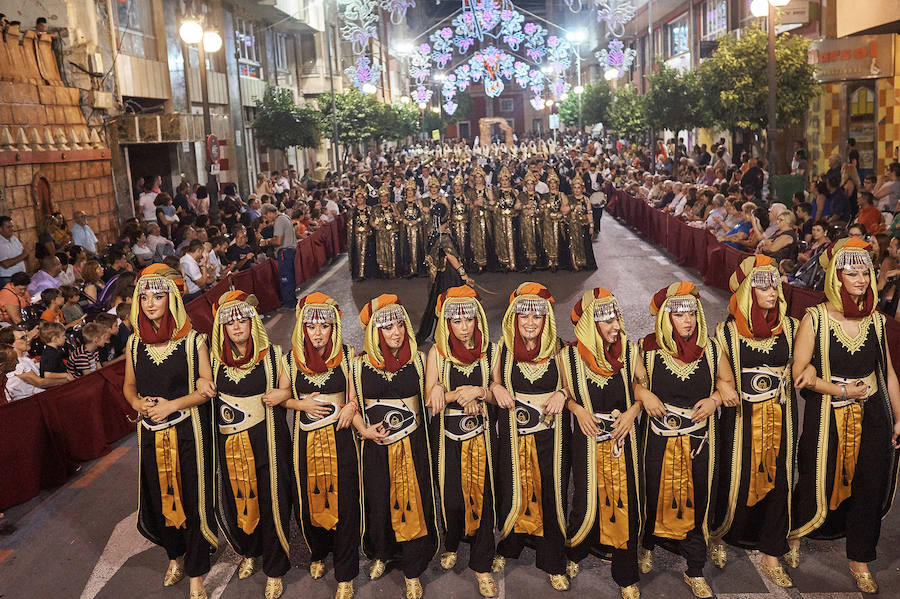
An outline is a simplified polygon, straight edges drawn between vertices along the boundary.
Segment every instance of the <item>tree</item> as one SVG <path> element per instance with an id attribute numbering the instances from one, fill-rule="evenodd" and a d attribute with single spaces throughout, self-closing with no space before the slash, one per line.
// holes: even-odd
<path id="1" fill-rule="evenodd" d="M 660 131 L 667 129 L 676 132 L 706 126 L 711 123 L 706 122 L 705 112 L 700 109 L 701 97 L 704 93 L 703 85 L 696 71 L 681 72 L 660 62 L 655 73 L 648 76 L 649 88 L 645 98 L 647 124 L 653 129 Z"/>
<path id="2" fill-rule="evenodd" d="M 452 115 L 442 114 L 447 123 L 454 123 L 467 120 L 472 108 L 472 100 L 470 95 L 466 92 L 460 92 L 452 100 L 457 103 L 457 107 Z"/>
<path id="3" fill-rule="evenodd" d="M 309 106 L 296 107 L 291 93 L 288 89 L 267 85 L 262 98 L 255 99 L 256 115 L 251 124 L 259 141 L 265 146 L 282 151 L 289 147 L 313 148 L 319 146 L 322 127 L 320 112 Z"/>
<path id="4" fill-rule="evenodd" d="M 376 135 L 379 139 L 386 140 L 399 141 L 416 134 L 419 129 L 419 110 L 413 103 L 400 104 L 378 104 L 379 115 L 378 120 L 379 127 Z"/>
<path id="5" fill-rule="evenodd" d="M 645 97 L 637 92 L 634 86 L 629 84 L 616 89 L 607 111 L 607 119 L 609 128 L 625 139 L 636 141 L 641 140 L 649 128 L 646 115 Z"/>
<path id="6" fill-rule="evenodd" d="M 611 100 L 611 92 L 608 82 L 603 79 L 586 85 L 585 84 L 581 99 L 582 103 L 582 125 L 591 126 L 597 123 L 605 123 L 608 117 L 608 110 Z M 578 125 L 578 95 L 569 91 L 567 98 L 559 104 L 559 110 L 560 118 L 564 125 L 569 127 Z"/>
<path id="7" fill-rule="evenodd" d="M 337 117 L 338 143 L 345 145 L 345 153 L 354 145 L 370 140 L 375 136 L 379 126 L 379 106 L 377 101 L 371 96 L 363 94 L 355 88 L 351 88 L 334 97 L 335 110 Z M 324 94 L 318 97 L 318 105 L 324 121 L 328 123 L 332 123 L 332 99 L 331 94 Z"/>
<path id="8" fill-rule="evenodd" d="M 422 120 L 421 129 L 430 140 L 432 133 L 435 129 L 439 130 L 442 136 L 445 134 L 448 124 L 441 114 L 437 114 L 429 109 L 425 111 Z"/>
<path id="9" fill-rule="evenodd" d="M 719 45 L 712 57 L 701 64 L 697 72 L 704 83 L 705 93 L 700 97 L 704 112 L 709 115 L 714 124 L 725 130 L 743 129 L 764 130 L 768 125 L 767 112 L 768 80 L 767 75 L 767 32 L 754 25 L 743 30 L 741 37 L 727 36 L 719 40 Z M 807 112 L 810 102 L 817 93 L 819 88 L 814 78 L 814 65 L 808 64 L 809 40 L 803 37 L 784 33 L 777 36 L 775 45 L 777 94 L 776 113 L 777 125 L 784 126 L 799 122 Z"/>

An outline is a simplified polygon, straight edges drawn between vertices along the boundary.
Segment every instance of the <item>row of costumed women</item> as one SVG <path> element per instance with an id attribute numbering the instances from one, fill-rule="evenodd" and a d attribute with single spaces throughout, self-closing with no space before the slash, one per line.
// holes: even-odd
<path id="1" fill-rule="evenodd" d="M 492 187 L 485 184 L 485 172 L 477 166 L 474 170 L 474 186 L 468 187 L 460 173 L 453 179 L 450 193 L 444 194 L 436 177 L 428 181 L 427 190 L 418 195 L 415 180 L 409 179 L 404 185 L 401 202 L 392 202 L 392 191 L 385 185 L 378 190 L 379 202 L 373 206 L 367 206 L 367 189 L 361 186 L 354 193 L 354 205 L 350 210 L 348 230 L 348 250 L 351 275 L 355 279 L 409 277 L 431 274 L 433 280 L 432 248 L 441 234 L 446 234 L 457 251 L 459 261 L 470 274 L 485 271 L 499 272 L 567 269 L 572 270 L 597 269 L 590 240 L 595 231 L 591 204 L 580 176 L 572 179 L 572 194 L 568 197 L 559 190 L 559 178 L 552 170 L 547 181 L 548 193 L 542 194 L 536 192 L 537 177 L 531 171 L 525 176 L 521 190 L 513 188 L 511 173 L 504 167 L 498 174 L 498 184 Z"/>
<path id="2" fill-rule="evenodd" d="M 839 241 L 821 257 L 827 273 L 826 302 L 810 309 L 800 324 L 788 317 L 775 263 L 763 255 L 746 258 L 731 278 L 730 318 L 710 335 L 697 289 L 687 281 L 665 286 L 650 300 L 656 330 L 636 344 L 626 337 L 621 308 L 613 293 L 599 287 L 586 292 L 571 312 L 576 342 L 564 345 L 558 337 L 551 293 L 539 283 L 523 283 L 512 293 L 498 343 L 490 343 L 484 311 L 472 287 L 454 287 L 438 296 L 434 345 L 426 356 L 419 352 L 407 312 L 395 295 L 383 294 L 363 306 L 364 352 L 358 356 L 342 342 L 340 309 L 331 298 L 315 292 L 299 300 L 291 350 L 284 354 L 269 342 L 251 296 L 233 290 L 219 300 L 209 349 L 187 320 L 173 272 L 154 265 L 143 272 L 136 289 L 125 395 L 141 414 L 139 530 L 166 550 L 170 561 L 164 584 L 191 577 L 191 598 L 201 598 L 218 527 L 243 560 L 238 573 L 243 579 L 261 567 L 267 578 L 265 597 L 279 597 L 289 564 L 288 529 L 292 511 L 311 553 L 310 575 L 322 578 L 331 552 L 338 599 L 352 598 L 361 546 L 374 580 L 392 563 L 404 572 L 408 599 L 422 597 L 420 577 L 435 556 L 446 570 L 455 567 L 460 543 L 470 543 L 469 564 L 482 597 L 498 594 L 493 576 L 530 546 L 554 590 L 567 590 L 589 552 L 610 557 L 612 577 L 626 599 L 639 597 L 638 578 L 651 570 L 656 545 L 685 557 L 684 581 L 696 598 L 713 596 L 702 572 L 708 558 L 724 568 L 727 545 L 760 550 L 762 572 L 780 587 L 793 585 L 783 564 L 799 567 L 799 538 L 845 539 L 850 572 L 862 592 L 878 591 L 867 564 L 875 559 L 881 520 L 894 499 L 900 390 L 885 340 L 883 316 L 873 310 L 876 291 L 867 245 L 853 238 Z M 798 410 L 805 409 L 803 432 L 798 435 Z"/>

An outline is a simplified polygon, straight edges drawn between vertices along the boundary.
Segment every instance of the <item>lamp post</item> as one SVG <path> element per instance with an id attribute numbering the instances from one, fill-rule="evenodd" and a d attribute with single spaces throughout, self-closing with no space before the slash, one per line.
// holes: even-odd
<path id="1" fill-rule="evenodd" d="M 768 35 L 767 48 L 767 69 L 768 91 L 767 114 L 767 148 L 769 180 L 770 202 L 775 201 L 774 188 L 774 179 L 777 156 L 776 147 L 777 134 L 776 117 L 777 80 L 775 50 L 775 8 L 786 5 L 790 0 L 752 0 L 750 8 L 753 15 L 757 17 L 767 17 L 767 31 Z"/>
<path id="2" fill-rule="evenodd" d="M 206 52 L 214 53 L 221 49 L 223 42 L 222 38 L 215 30 L 205 30 L 199 19 L 191 17 L 183 21 L 179 29 L 179 36 L 185 44 L 197 46 L 199 64 L 201 97 L 204 133 L 204 140 L 207 148 L 206 157 L 207 188 L 209 200 L 209 215 L 212 220 L 218 215 L 218 184 L 217 180 L 218 164 L 218 145 L 211 131 L 211 118 L 209 102 L 206 62 Z M 215 163 L 210 158 L 211 154 L 215 156 Z"/>
<path id="3" fill-rule="evenodd" d="M 566 34 L 567 39 L 572 45 L 576 60 L 576 86 L 574 90 L 578 97 L 578 123 L 579 135 L 583 130 L 582 116 L 582 96 L 584 89 L 582 82 L 580 44 L 587 39 L 587 32 L 583 29 L 577 29 Z"/>
<path id="4" fill-rule="evenodd" d="M 336 109 L 336 101 L 334 85 L 334 79 L 331 38 L 332 40 L 332 25 L 328 23 L 327 13 L 328 9 L 328 3 L 326 3 L 324 9 L 324 14 L 326 22 L 326 39 L 330 89 L 331 95 L 332 129 L 332 148 L 333 160 L 337 173 L 338 182 L 341 182 L 341 164 L 338 153 L 338 125 Z"/>

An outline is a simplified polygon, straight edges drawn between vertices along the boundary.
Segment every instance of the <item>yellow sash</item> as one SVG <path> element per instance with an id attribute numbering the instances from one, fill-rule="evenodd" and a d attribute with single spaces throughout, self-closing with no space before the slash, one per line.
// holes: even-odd
<path id="1" fill-rule="evenodd" d="M 176 428 L 172 426 L 163 430 L 155 431 L 154 436 L 155 451 L 161 496 L 162 514 L 165 519 L 165 525 L 181 529 L 186 523 L 186 516 L 183 508 L 181 490 L 181 475 L 178 448 L 178 440 Z"/>
<path id="2" fill-rule="evenodd" d="M 596 443 L 596 464 L 599 495 L 599 505 L 598 522 L 600 534 L 600 544 L 620 549 L 626 548 L 629 536 L 628 505 L 627 474 L 627 466 L 625 452 L 621 451 L 617 458 L 612 452 L 617 441 L 610 439 Z"/>
<path id="3" fill-rule="evenodd" d="M 687 533 L 695 527 L 694 506 L 694 486 L 691 467 L 692 463 L 690 441 L 690 437 L 686 435 L 667 437 L 660 479 L 654 534 L 659 537 L 681 540 L 686 538 Z"/>
<path id="4" fill-rule="evenodd" d="M 752 404 L 751 426 L 752 430 L 752 445 L 750 459 L 750 476 L 747 500 L 747 506 L 754 506 L 760 501 L 774 488 L 776 473 L 776 460 L 780 450 L 782 433 L 782 407 L 779 401 L 780 395 L 766 401 Z"/>
<path id="5" fill-rule="evenodd" d="M 422 502 L 417 476 L 415 469 L 409 437 L 405 436 L 399 441 L 388 445 L 391 515 L 392 525 L 397 542 L 410 541 L 425 536 L 427 531 Z"/>
<path id="6" fill-rule="evenodd" d="M 480 525 L 483 507 L 486 455 L 486 448 L 484 435 L 480 434 L 461 442 L 461 482 L 463 499 L 465 504 L 465 536 L 473 536 Z"/>
<path id="7" fill-rule="evenodd" d="M 520 481 L 520 491 L 522 499 L 514 527 L 513 532 L 539 536 L 543 536 L 543 518 L 542 511 L 540 470 L 534 435 L 525 435 L 518 438 L 518 461 L 520 469 L 519 477 Z"/>
<path id="8" fill-rule="evenodd" d="M 306 438 L 307 494 L 311 524 L 328 530 L 335 529 L 338 519 L 338 469 L 335 430 L 333 426 L 326 426 L 307 433 Z"/>
<path id="9" fill-rule="evenodd" d="M 238 527 L 248 535 L 253 533 L 259 521 L 259 508 L 258 491 L 254 453 L 250 442 L 248 430 L 227 436 L 225 442 L 225 453 L 224 457 L 235 502 Z"/>

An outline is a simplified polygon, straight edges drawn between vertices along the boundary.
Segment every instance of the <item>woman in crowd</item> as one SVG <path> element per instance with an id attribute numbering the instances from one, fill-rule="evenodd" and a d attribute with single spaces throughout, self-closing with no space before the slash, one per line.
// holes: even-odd
<path id="1" fill-rule="evenodd" d="M 776 262 L 766 255 L 758 254 L 742 261 L 730 280 L 732 296 L 729 306 L 731 317 L 718 326 L 716 336 L 725 359 L 729 362 L 736 389 L 736 395 L 727 394 L 724 386 L 719 388 L 726 401 L 720 419 L 720 472 L 715 513 L 712 517 L 710 551 L 712 562 L 721 569 L 726 563 L 725 542 L 732 545 L 761 550 L 761 571 L 779 587 L 791 587 L 793 582 L 778 562 L 778 558 L 788 552 L 787 536 L 790 524 L 790 504 L 795 462 L 794 448 L 798 426 L 797 407 L 793 391 L 791 363 L 797 322 L 786 315 L 787 305 L 782 290 Z"/>
<path id="2" fill-rule="evenodd" d="M 640 485 L 642 471 L 639 456 L 639 437 L 635 419 L 642 409 L 642 401 L 648 393 L 637 381 L 646 378 L 637 347 L 626 338 L 621 306 L 609 290 L 598 287 L 585 293 L 572 310 L 571 317 L 575 328 L 576 344 L 565 349 L 563 360 L 565 378 L 570 397 L 566 405 L 576 420 L 571 447 L 574 494 L 569 520 L 567 573 L 572 579 L 577 574 L 580 562 L 595 547 L 612 553 L 611 573 L 624 599 L 639 599 L 637 552 L 640 536 L 642 512 Z M 655 416 L 663 413 L 657 402 Z"/>
<path id="3" fill-rule="evenodd" d="M 416 343 L 408 315 L 397 296 L 383 293 L 366 304 L 359 315 L 365 329 L 364 354 L 354 360 L 352 374 L 360 411 L 365 421 L 365 432 L 361 450 L 362 472 L 365 501 L 363 549 L 372 560 L 368 576 L 374 580 L 384 575 L 387 561 L 398 557 L 406 580 L 406 599 L 420 599 L 424 592 L 419 578 L 439 549 L 431 462 L 424 408 L 425 363 Z"/>
<path id="4" fill-rule="evenodd" d="M 519 195 L 518 203 L 521 209 L 520 219 L 521 241 L 521 248 L 520 253 L 524 259 L 522 265 L 527 273 L 544 265 L 546 258 L 543 246 L 541 228 L 541 214 L 543 203 L 543 197 L 536 192 L 537 176 L 530 169 L 526 174 L 523 181 L 524 189 Z"/>
<path id="5" fill-rule="evenodd" d="M 427 404 L 435 416 L 431 424 L 431 435 L 445 532 L 445 551 L 441 556 L 441 567 L 449 570 L 456 564 L 458 546 L 464 539 L 471 543 L 469 566 L 475 573 L 479 593 L 484 597 L 495 597 L 498 591 L 491 570 L 494 553 L 494 532 L 493 449 L 496 444 L 495 435 L 487 407 L 492 398 L 489 388 L 492 366 L 496 357 L 495 346 L 490 343 L 487 320 L 476 291 L 469 286 L 451 287 L 438 298 L 435 310 L 437 320 L 435 343 L 429 351 L 426 368 L 426 382 Z"/>
<path id="6" fill-rule="evenodd" d="M 379 203 L 370 209 L 370 227 L 374 231 L 375 243 L 375 254 L 381 276 L 387 278 L 396 278 L 398 271 L 400 222 L 400 216 L 395 205 L 391 201 L 391 191 L 385 184 L 378 190 Z"/>
<path id="7" fill-rule="evenodd" d="M 721 240 L 725 244 L 740 250 L 746 250 L 751 242 L 751 237 L 753 229 L 753 214 L 757 207 L 755 203 L 747 201 L 742 204 L 739 213 L 739 220 L 725 235 Z"/>
<path id="8" fill-rule="evenodd" d="M 797 242 L 797 233 L 795 227 L 795 215 L 790 211 L 783 211 L 776 217 L 776 221 L 778 229 L 771 239 L 763 239 L 758 246 L 759 251 L 772 258 L 776 264 L 784 259 L 796 260 L 798 251 Z"/>
<path id="9" fill-rule="evenodd" d="M 310 574 L 313 579 L 320 579 L 325 573 L 325 557 L 332 552 L 337 586 L 336 599 L 351 599 L 354 593 L 353 580 L 358 573 L 360 533 L 360 489 L 358 447 L 351 425 L 359 410 L 349 374 L 350 363 L 354 354 L 352 347 L 343 344 L 340 309 L 332 297 L 316 292 L 299 299 L 296 310 L 297 318 L 291 340 L 292 348 L 284 360 L 280 389 L 290 391 L 284 407 L 295 410 L 293 424 L 293 469 L 299 506 L 297 512 L 298 523 L 311 554 Z"/>
<path id="10" fill-rule="evenodd" d="M 347 229 L 348 239 L 347 245 L 349 258 L 348 262 L 353 280 L 358 281 L 363 280 L 374 269 L 368 258 L 371 254 L 370 245 L 371 232 L 369 208 L 366 204 L 366 188 L 360 184 L 354 192 L 354 206 L 350 209 Z"/>
<path id="11" fill-rule="evenodd" d="M 286 394 L 278 389 L 282 361 L 280 347 L 270 343 L 265 327 L 256 310 L 257 297 L 238 290 L 224 293 L 213 306 L 214 314 L 211 342 L 212 370 L 217 393 L 213 403 L 215 415 L 218 500 L 216 504 L 217 519 L 227 540 L 242 559 L 237 573 L 240 579 L 248 578 L 261 567 L 267 578 L 264 594 L 265 599 L 278 599 L 283 593 L 282 577 L 290 570 L 289 546 L 291 501 L 290 476 L 290 432 L 287 425 L 285 408 L 277 404 Z"/>
<path id="12" fill-rule="evenodd" d="M 499 437 L 497 448 L 498 527 L 501 539 L 494 565 L 494 572 L 502 572 L 507 558 L 518 558 L 527 542 L 533 543 L 536 551 L 536 566 L 548 574 L 550 583 L 555 590 L 564 591 L 570 587 L 566 573 L 565 538 L 565 506 L 568 472 L 568 412 L 563 412 L 568 395 L 563 385 L 560 358 L 561 343 L 557 336 L 550 291 L 538 283 L 523 283 L 511 294 L 509 306 L 504 316 L 498 360 L 494 368 L 491 390 L 500 409 L 497 416 Z"/>
<path id="13" fill-rule="evenodd" d="M 211 415 L 209 400 L 216 395 L 205 337 L 192 329 L 183 305 L 180 287 L 183 283 L 179 273 L 161 264 L 155 264 L 143 270 L 135 288 L 130 318 L 134 332 L 128 343 L 123 393 L 126 399 L 142 418 L 137 428 L 140 466 L 137 526 L 143 536 L 166 550 L 170 562 L 163 581 L 164 586 L 176 585 L 185 575 L 190 576 L 190 599 L 207 599 L 203 578 L 210 570 L 210 553 L 218 547 L 213 507 L 214 494 Z"/>
<path id="14" fill-rule="evenodd" d="M 490 242 L 493 238 L 491 214 L 492 204 L 492 192 L 486 184 L 486 175 L 480 166 L 475 166 L 471 173 L 475 183 L 468 192 L 470 207 L 470 217 L 469 226 L 471 251 L 475 272 L 481 272 L 486 268 L 490 260 L 496 261 L 496 255 Z"/>
<path id="15" fill-rule="evenodd" d="M 501 269 L 508 272 L 517 270 L 520 263 L 517 254 L 520 246 L 519 227 L 519 213 L 521 205 L 518 199 L 518 194 L 512 186 L 510 171 L 504 166 L 498 174 L 499 186 L 494 192 L 495 207 L 494 212 L 494 244 Z"/>
<path id="16" fill-rule="evenodd" d="M 570 181 L 572 196 L 568 198 L 569 210 L 565 219 L 565 227 L 568 233 L 568 243 L 569 258 L 572 269 L 576 271 L 583 269 L 593 270 L 597 268 L 593 250 L 594 220 L 592 214 L 592 208 L 589 198 L 585 193 L 583 177 L 577 175 Z"/>
<path id="17" fill-rule="evenodd" d="M 795 383 L 805 401 L 804 426 L 799 442 L 797 459 L 799 474 L 792 501 L 789 565 L 798 566 L 800 538 L 829 539 L 845 537 L 850 572 L 862 593 L 875 593 L 879 589 L 867 565 L 875 560 L 882 519 L 891 507 L 896 482 L 898 435 L 900 431 L 900 389 L 885 336 L 885 316 L 875 311 L 878 295 L 868 244 L 855 238 L 840 239 L 819 257 L 825 271 L 825 292 L 827 301 L 807 310 L 798 330 L 795 346 Z"/>
<path id="18" fill-rule="evenodd" d="M 425 216 L 416 196 L 416 184 L 413 178 L 409 178 L 404 185 L 403 192 L 403 198 L 399 205 L 399 212 L 403 228 L 402 242 L 403 246 L 403 272 L 409 277 L 418 276 L 424 259 L 424 248 L 425 242 L 423 225 Z"/>
<path id="19" fill-rule="evenodd" d="M 650 311 L 655 318 L 655 331 L 642 340 L 643 357 L 648 379 L 642 381 L 656 399 L 664 404 L 665 416 L 649 418 L 645 432 L 644 467 L 646 486 L 646 518 L 643 548 L 639 550 L 639 565 L 643 574 L 653 569 L 652 550 L 656 544 L 683 556 L 688 564 L 682 578 L 697 598 L 713 597 L 712 592 L 702 573 L 706 560 L 710 497 L 718 442 L 718 431 L 715 413 L 722 401 L 717 385 L 718 379 L 730 379 L 730 371 L 715 342 L 709 338 L 704 312 L 696 287 L 691 282 L 683 281 L 663 288 L 652 297 Z"/>
<path id="20" fill-rule="evenodd" d="M 829 226 L 825 220 L 819 220 L 814 223 L 811 230 L 812 239 L 805 251 L 798 254 L 798 262 L 802 264 L 814 258 L 816 258 L 832 243 L 828 235 Z"/>

